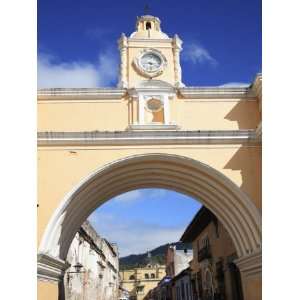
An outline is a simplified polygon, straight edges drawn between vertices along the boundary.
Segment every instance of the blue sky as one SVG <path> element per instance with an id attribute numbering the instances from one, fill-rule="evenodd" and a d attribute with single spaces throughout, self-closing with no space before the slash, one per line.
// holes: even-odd
<path id="1" fill-rule="evenodd" d="M 134 0 L 128 1 L 72 0 L 38 0 L 38 87 L 84 87 L 115 86 L 117 79 L 119 56 L 116 42 L 122 31 L 128 36 L 134 31 L 136 17 L 143 14 L 143 9 L 146 2 Z M 202 0 L 194 1 L 154 0 L 148 1 L 150 8 L 150 13 L 160 18 L 162 22 L 162 30 L 170 36 L 177 33 L 184 42 L 181 63 L 183 71 L 183 82 L 187 85 L 199 86 L 212 85 L 221 85 L 231 83 L 248 83 L 252 81 L 256 73 L 261 72 L 261 0 Z"/>
<path id="2" fill-rule="evenodd" d="M 169 190 L 159 189 L 140 189 L 119 195 L 104 204 L 97 209 L 90 215 L 89 220 L 101 236 L 105 237 L 109 240 L 118 244 L 121 256 L 141 253 L 166 243 L 178 241 L 185 229 L 201 206 L 201 203 L 187 196 Z"/>

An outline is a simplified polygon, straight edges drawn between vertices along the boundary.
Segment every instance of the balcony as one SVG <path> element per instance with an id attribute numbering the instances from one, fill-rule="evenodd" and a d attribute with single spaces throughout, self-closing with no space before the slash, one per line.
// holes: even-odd
<path id="1" fill-rule="evenodd" d="M 204 260 L 204 259 L 208 259 L 211 258 L 211 251 L 209 246 L 206 246 L 202 248 L 198 251 L 198 262 L 200 262 Z"/>

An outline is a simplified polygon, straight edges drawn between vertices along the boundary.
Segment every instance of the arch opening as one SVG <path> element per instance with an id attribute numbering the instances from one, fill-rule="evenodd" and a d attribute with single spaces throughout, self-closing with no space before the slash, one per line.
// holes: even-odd
<path id="1" fill-rule="evenodd" d="M 120 194 L 137 189 L 146 188 L 160 188 L 173 190 L 191 197 L 199 201 L 216 215 L 229 234 L 236 248 L 238 257 L 243 257 L 260 250 L 261 244 L 261 237 L 260 214 L 250 199 L 232 182 L 221 173 L 202 163 L 182 156 L 161 154 L 149 154 L 128 157 L 111 163 L 96 171 L 76 186 L 63 200 L 50 221 L 44 234 L 39 251 L 60 259 L 64 261 L 73 238 L 81 225 L 96 208 L 110 199 Z"/>

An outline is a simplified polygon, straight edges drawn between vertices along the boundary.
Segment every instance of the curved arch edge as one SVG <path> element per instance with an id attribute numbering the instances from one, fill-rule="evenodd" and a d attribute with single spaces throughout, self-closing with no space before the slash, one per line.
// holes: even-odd
<path id="1" fill-rule="evenodd" d="M 218 189 L 224 189 L 220 192 L 232 193 L 231 198 L 226 205 L 225 209 L 230 210 L 230 202 L 234 205 L 238 204 L 239 206 L 234 213 L 240 214 L 241 219 L 246 218 L 248 223 L 244 224 L 246 229 L 241 229 L 241 234 L 252 235 L 248 246 L 242 252 L 238 254 L 240 257 L 258 251 L 261 245 L 261 215 L 250 198 L 234 183 L 222 173 L 207 165 L 199 161 L 187 157 L 170 154 L 152 153 L 150 154 L 144 154 L 129 156 L 108 163 L 93 172 L 81 181 L 65 196 L 60 204 L 55 211 L 47 226 L 42 238 L 39 249 L 39 253 L 46 253 L 52 257 L 60 257 L 60 243 L 64 243 L 60 239 L 63 225 L 65 224 L 66 211 L 71 204 L 77 200 L 77 196 L 94 181 L 111 173 L 116 172 L 120 169 L 136 165 L 155 161 L 163 164 L 171 169 L 172 164 L 179 165 L 188 172 L 189 168 L 202 174 L 213 180 L 215 185 L 213 188 Z"/>

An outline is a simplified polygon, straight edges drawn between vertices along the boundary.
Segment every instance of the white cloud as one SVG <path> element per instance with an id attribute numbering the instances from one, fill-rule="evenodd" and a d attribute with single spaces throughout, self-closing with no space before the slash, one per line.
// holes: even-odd
<path id="1" fill-rule="evenodd" d="M 119 203 L 128 204 L 135 203 L 139 200 L 145 200 L 145 199 L 149 200 L 162 198 L 167 195 L 167 190 L 163 189 L 138 189 L 140 190 L 136 190 L 130 191 L 115 197 L 109 201 L 115 201 Z"/>
<path id="2" fill-rule="evenodd" d="M 140 199 L 143 195 L 141 190 L 134 190 L 120 195 L 112 199 L 112 201 L 114 201 L 124 203 L 130 203 L 135 202 Z"/>
<path id="3" fill-rule="evenodd" d="M 103 237 L 107 238 L 109 241 L 117 243 L 121 257 L 131 254 L 140 254 L 166 243 L 178 241 L 184 230 L 184 228 L 171 227 L 154 224 L 146 223 L 141 220 L 117 220 L 111 215 L 100 213 L 90 215 L 89 220 L 96 230 Z"/>
<path id="4" fill-rule="evenodd" d="M 208 63 L 212 65 L 212 66 L 216 66 L 218 64 L 215 58 L 213 58 L 209 52 L 204 47 L 197 43 L 186 43 L 188 44 L 184 46 L 183 51 L 182 58 L 183 60 L 192 62 L 194 64 L 199 64 Z"/>
<path id="5" fill-rule="evenodd" d="M 68 63 L 62 62 L 58 62 L 54 56 L 41 53 L 38 56 L 38 88 L 77 88 L 75 87 L 89 88 L 107 86 L 114 82 L 116 80 L 118 71 L 117 59 L 111 52 L 107 51 L 99 54 L 98 63 L 94 65 L 88 62 L 76 61 Z"/>
<path id="6" fill-rule="evenodd" d="M 230 82 L 223 84 L 218 87 L 247 87 L 251 84 L 248 83 L 242 82 Z"/>

